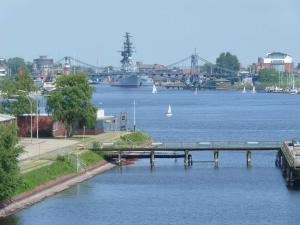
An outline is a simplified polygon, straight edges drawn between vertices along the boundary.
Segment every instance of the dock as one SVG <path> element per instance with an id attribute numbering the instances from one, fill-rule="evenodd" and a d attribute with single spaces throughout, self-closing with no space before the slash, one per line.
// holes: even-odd
<path id="1" fill-rule="evenodd" d="M 288 185 L 292 187 L 296 184 L 296 182 L 300 180 L 300 142 L 296 141 L 285 141 L 281 150 L 277 152 L 276 156 L 276 160 L 275 163 L 277 167 L 281 169 L 283 177 L 284 177 Z"/>
<path id="2" fill-rule="evenodd" d="M 300 142 L 290 141 L 281 142 L 271 141 L 230 141 L 226 142 L 210 141 L 198 141 L 200 142 L 187 143 L 165 142 L 154 142 L 146 146 L 122 146 L 115 143 L 103 144 L 100 150 L 106 153 L 110 158 L 115 160 L 118 165 L 122 166 L 122 160 L 127 159 L 149 158 L 151 168 L 155 166 L 155 159 L 160 158 L 168 159 L 172 158 L 176 160 L 179 158 L 184 158 L 184 165 L 188 167 L 193 165 L 193 160 L 192 153 L 198 151 L 208 151 L 212 152 L 212 158 L 211 162 L 213 163 L 215 168 L 217 168 L 219 164 L 219 151 L 226 151 L 230 152 L 237 151 L 241 151 L 245 152 L 245 163 L 247 167 L 251 167 L 252 161 L 252 152 L 267 151 L 275 151 L 275 163 L 277 167 L 281 169 L 288 186 L 294 186 L 298 180 L 300 182 Z"/>

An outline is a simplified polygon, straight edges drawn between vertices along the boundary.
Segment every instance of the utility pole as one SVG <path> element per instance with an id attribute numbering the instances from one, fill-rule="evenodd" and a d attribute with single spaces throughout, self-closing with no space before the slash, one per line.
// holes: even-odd
<path id="1" fill-rule="evenodd" d="M 134 103 L 134 126 L 133 129 L 135 133 L 136 130 L 136 117 L 135 113 L 136 115 L 135 108 L 135 99 L 133 105 Z"/>
<path id="2" fill-rule="evenodd" d="M 37 98 L 37 111 L 36 116 L 37 130 L 36 132 L 37 140 L 39 139 L 39 101 Z"/>

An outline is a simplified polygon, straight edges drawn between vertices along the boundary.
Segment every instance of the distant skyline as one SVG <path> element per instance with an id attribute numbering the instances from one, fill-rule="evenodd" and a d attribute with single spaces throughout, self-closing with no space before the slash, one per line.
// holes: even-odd
<path id="1" fill-rule="evenodd" d="M 243 66 L 257 61 L 258 57 L 273 51 L 285 52 L 293 57 L 295 66 L 300 62 L 300 47 L 299 43 L 300 31 L 298 26 L 300 19 L 300 0 L 225 0 L 221 1 L 215 0 L 112 0 L 108 1 L 100 0 L 53 0 L 49 1 L 31 0 L 1 0 L 0 26 L 1 30 L 0 47 L 0 58 L 6 58 L 18 56 L 30 61 L 42 55 L 47 55 L 56 61 L 67 55 L 75 57 L 90 64 L 94 64 L 119 66 L 121 57 L 119 51 L 122 47 L 125 32 L 130 32 L 136 52 L 134 56 L 135 60 L 145 63 L 153 63 L 170 64 L 184 58 L 193 53 L 195 48 L 200 56 L 210 61 L 214 62 L 220 53 L 227 51 L 237 55 Z"/>

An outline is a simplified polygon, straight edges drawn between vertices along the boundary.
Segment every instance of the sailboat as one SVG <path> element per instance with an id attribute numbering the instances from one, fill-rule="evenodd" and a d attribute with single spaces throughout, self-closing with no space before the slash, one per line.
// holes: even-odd
<path id="1" fill-rule="evenodd" d="M 157 89 L 154 83 L 153 85 L 152 94 L 156 94 L 157 93 Z"/>
<path id="2" fill-rule="evenodd" d="M 253 86 L 252 93 L 256 93 L 256 90 L 254 84 Z"/>
<path id="3" fill-rule="evenodd" d="M 244 88 L 242 92 L 242 93 L 246 93 L 246 89 L 244 85 Z"/>
<path id="4" fill-rule="evenodd" d="M 194 95 L 197 95 L 198 91 L 198 88 L 196 86 L 194 93 Z"/>
<path id="5" fill-rule="evenodd" d="M 168 109 L 167 113 L 164 114 L 168 117 L 170 117 L 174 114 L 172 114 L 170 103 Z"/>

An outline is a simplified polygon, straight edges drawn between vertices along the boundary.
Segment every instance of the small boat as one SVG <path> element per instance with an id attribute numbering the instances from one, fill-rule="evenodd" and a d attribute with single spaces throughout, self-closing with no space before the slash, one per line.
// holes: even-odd
<path id="1" fill-rule="evenodd" d="M 244 88 L 242 92 L 242 93 L 246 93 L 246 89 L 244 85 Z"/>
<path id="2" fill-rule="evenodd" d="M 255 85 L 254 87 L 253 85 L 252 93 L 256 93 Z"/>
<path id="3" fill-rule="evenodd" d="M 154 83 L 153 85 L 152 94 L 157 94 L 157 89 Z"/>
<path id="4" fill-rule="evenodd" d="M 168 109 L 167 113 L 164 114 L 168 117 L 170 117 L 174 114 L 172 114 L 170 103 Z"/>

